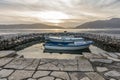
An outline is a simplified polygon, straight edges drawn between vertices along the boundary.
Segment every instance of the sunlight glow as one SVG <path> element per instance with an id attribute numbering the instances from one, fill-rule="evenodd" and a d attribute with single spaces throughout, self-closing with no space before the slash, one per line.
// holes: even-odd
<path id="1" fill-rule="evenodd" d="M 54 23 L 57 24 L 55 23 L 60 23 L 64 22 L 64 19 L 70 19 L 68 15 L 62 12 L 56 11 L 44 11 L 40 12 L 32 12 L 25 15 L 33 17 L 39 18 L 37 19 L 47 22 Z"/>
<path id="2" fill-rule="evenodd" d="M 51 19 L 55 20 L 56 19 L 69 19 L 68 15 L 62 12 L 54 11 L 44 11 L 46 12 L 41 12 L 39 16 L 44 19 L 48 19 L 47 20 Z"/>
<path id="3" fill-rule="evenodd" d="M 43 12 L 40 12 L 40 14 L 36 16 L 38 16 L 41 20 L 41 18 L 46 21 L 52 23 L 60 23 L 64 22 L 63 19 L 69 19 L 68 15 L 62 12 L 54 11 L 47 11 Z"/>

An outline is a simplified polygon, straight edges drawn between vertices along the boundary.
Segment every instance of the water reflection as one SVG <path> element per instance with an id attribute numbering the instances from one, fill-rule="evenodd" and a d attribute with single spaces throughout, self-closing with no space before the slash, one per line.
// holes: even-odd
<path id="1" fill-rule="evenodd" d="M 118 28 L 113 28 L 115 29 L 0 29 L 0 34 L 9 34 L 22 33 L 44 33 L 57 32 L 61 32 L 65 31 L 70 32 L 96 32 L 99 33 L 97 32 L 101 33 L 105 32 L 106 33 L 116 34 L 120 34 L 120 28 L 116 29 Z"/>

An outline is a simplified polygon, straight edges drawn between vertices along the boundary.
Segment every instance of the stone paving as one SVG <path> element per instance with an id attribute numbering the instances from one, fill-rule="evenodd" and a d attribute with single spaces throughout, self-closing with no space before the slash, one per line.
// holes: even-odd
<path id="1" fill-rule="evenodd" d="M 115 54 L 114 55 L 111 59 L 107 56 L 111 56 L 113 54 L 107 54 L 103 56 L 102 54 L 84 53 L 83 52 L 83 56 L 76 56 L 76 58 L 74 59 L 49 59 L 45 58 L 43 59 L 23 58 L 22 58 L 4 57 L 0 58 L 0 80 L 120 80 L 120 62 L 120 57 L 119 53 Z M 116 59 L 117 59 L 117 61 L 115 60 Z"/>

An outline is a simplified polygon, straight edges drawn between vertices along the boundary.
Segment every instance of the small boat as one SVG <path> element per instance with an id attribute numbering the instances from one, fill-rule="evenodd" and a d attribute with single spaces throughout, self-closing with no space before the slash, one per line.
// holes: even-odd
<path id="1" fill-rule="evenodd" d="M 83 41 L 85 39 L 83 38 L 79 37 L 81 38 L 76 38 L 72 36 L 64 36 L 60 37 L 54 36 L 50 36 L 46 39 L 53 42 L 70 42 L 79 41 Z"/>
<path id="2" fill-rule="evenodd" d="M 47 42 L 44 46 L 45 49 L 54 50 L 79 50 L 87 48 L 94 42 L 90 41 L 76 41 L 74 42 L 69 43 L 65 42 L 67 43 L 57 42 Z"/>

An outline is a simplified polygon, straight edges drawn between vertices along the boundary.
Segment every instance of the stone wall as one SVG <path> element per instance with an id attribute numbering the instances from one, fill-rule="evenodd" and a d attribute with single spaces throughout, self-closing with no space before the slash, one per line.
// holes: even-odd
<path id="1" fill-rule="evenodd" d="M 36 34 L 33 33 L 29 34 L 21 34 L 19 35 L 17 34 L 11 37 L 10 38 L 8 34 L 6 38 L 6 36 L 0 36 L 0 50 L 6 50 L 13 49 L 18 46 L 29 43 L 33 41 L 35 42 L 36 41 L 43 41 L 42 38 L 43 40 L 43 35 L 41 34 Z"/>

